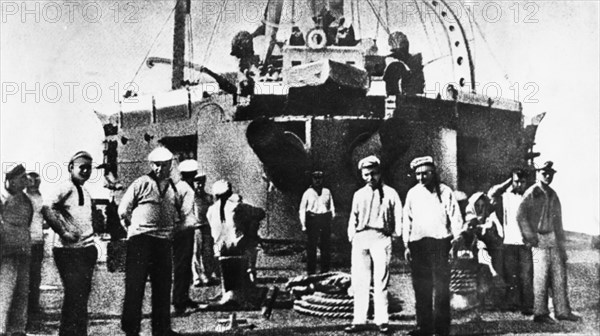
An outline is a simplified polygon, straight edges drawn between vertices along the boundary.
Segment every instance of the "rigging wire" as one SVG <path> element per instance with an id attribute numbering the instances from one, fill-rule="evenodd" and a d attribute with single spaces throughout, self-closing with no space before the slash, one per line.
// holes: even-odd
<path id="1" fill-rule="evenodd" d="M 469 21 L 469 25 L 471 34 L 471 39 L 469 40 L 472 46 L 472 49 L 473 59 L 476 60 L 476 50 L 477 52 L 476 43 L 474 31 L 473 24 L 474 17 L 472 18 L 466 6 L 464 6 L 464 2 L 460 1 L 460 3 L 463 7 L 464 8 L 466 13 L 467 13 L 467 17 Z"/>
<path id="2" fill-rule="evenodd" d="M 420 21 L 427 38 L 428 44 L 429 45 L 433 55 L 435 56 L 436 52 L 434 51 L 433 44 L 427 28 L 427 25 L 424 18 L 423 19 L 423 14 L 416 0 L 412 0 L 414 4 L 416 7 Z M 434 33 L 435 38 L 438 51 L 442 50 L 441 49 L 437 36 L 435 33 L 435 28 L 433 27 L 433 23 L 431 22 Z"/>
<path id="3" fill-rule="evenodd" d="M 379 30 L 380 24 L 379 19 L 376 23 L 375 37 L 375 39 L 377 39 L 379 34 Z"/>
<path id="4" fill-rule="evenodd" d="M 386 22 L 389 28 L 391 26 L 390 22 L 389 11 L 388 4 L 388 0 L 384 0 L 384 4 L 386 17 Z"/>
<path id="5" fill-rule="evenodd" d="M 222 15 L 225 9 L 228 2 L 228 0 L 223 0 L 223 2 L 222 9 L 220 10 L 212 31 L 210 36 L 205 55 L 202 62 L 202 65 L 206 64 L 206 62 L 208 59 L 210 55 L 212 48 L 212 44 L 214 36 L 222 18 Z"/>
<path id="6" fill-rule="evenodd" d="M 481 27 L 473 15 L 473 22 L 485 44 L 488 51 L 492 57 L 492 58 L 497 65 L 503 73 L 504 76 L 503 76 L 506 81 L 511 85 L 513 84 L 508 74 L 508 72 L 501 62 L 498 59 L 492 49 L 489 42 L 487 40 L 483 31 Z"/>
<path id="7" fill-rule="evenodd" d="M 174 13 L 176 8 L 176 5 L 175 5 L 166 19 L 157 35 L 155 37 L 150 47 L 141 62 L 132 79 L 129 83 L 134 83 L 137 76 L 139 72 L 147 60 L 150 53 L 154 47 L 158 39 L 162 33 L 165 27 L 170 20 Z"/>
<path id="8" fill-rule="evenodd" d="M 360 4 L 359 0 L 356 0 L 356 9 L 357 23 L 359 34 L 360 32 L 360 37 L 363 38 L 362 26 L 361 24 L 360 15 L 359 4 Z"/>
<path id="9" fill-rule="evenodd" d="M 453 61 L 454 57 L 453 52 L 451 39 L 447 29 L 443 23 L 443 19 L 437 11 L 427 1 L 422 1 L 436 16 L 440 23 L 442 27 L 442 30 L 445 34 L 451 58 L 450 62 L 452 69 L 452 73 L 455 73 L 455 66 Z M 435 61 L 439 59 L 441 59 L 444 57 L 437 57 L 439 58 L 432 61 Z M 432 62 L 427 63 L 428 64 Z"/>
<path id="10" fill-rule="evenodd" d="M 189 61 L 193 63 L 195 61 L 194 58 L 194 43 L 193 26 L 193 22 L 191 13 L 188 13 L 188 18 L 187 18 L 189 23 L 188 26 L 188 41 L 189 49 L 188 47 L 189 53 Z M 196 82 L 199 78 L 199 76 L 196 71 L 191 70 L 193 69 L 188 69 L 188 75 L 191 83 L 192 82 Z"/>
<path id="11" fill-rule="evenodd" d="M 367 2 L 370 6 L 378 21 L 382 26 L 388 35 L 390 34 L 390 31 L 388 26 L 384 23 L 382 18 L 378 10 L 376 10 L 375 6 L 372 1 L 373 0 L 367 0 Z"/>

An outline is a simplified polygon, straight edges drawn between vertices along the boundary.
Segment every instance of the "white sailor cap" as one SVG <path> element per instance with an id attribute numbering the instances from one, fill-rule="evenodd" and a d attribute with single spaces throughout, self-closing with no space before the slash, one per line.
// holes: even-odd
<path id="1" fill-rule="evenodd" d="M 178 170 L 182 173 L 195 173 L 199 170 L 198 169 L 199 166 L 197 161 L 192 159 L 188 159 L 181 162 L 178 166 Z"/>
<path id="2" fill-rule="evenodd" d="M 358 164 L 358 169 L 368 168 L 375 167 L 380 165 L 380 161 L 376 156 L 372 155 L 370 156 L 368 156 L 360 160 Z"/>
<path id="3" fill-rule="evenodd" d="M 430 156 L 424 156 L 422 157 L 418 157 L 412 160 L 410 164 L 410 169 L 414 170 L 418 167 L 425 165 L 435 166 L 433 158 Z"/>
<path id="4" fill-rule="evenodd" d="M 455 192 L 454 190 L 454 195 L 457 201 L 459 202 L 463 201 L 468 200 L 468 197 L 466 193 L 462 191 L 456 190 Z"/>
<path id="5" fill-rule="evenodd" d="M 214 195 L 216 196 L 224 194 L 229 191 L 231 190 L 231 184 L 227 181 L 222 179 L 217 181 L 213 184 L 212 190 Z"/>
<path id="6" fill-rule="evenodd" d="M 173 159 L 173 155 L 167 148 L 163 147 L 157 147 L 153 151 L 152 150 L 148 156 L 148 161 L 153 162 L 160 162 L 169 161 Z"/>

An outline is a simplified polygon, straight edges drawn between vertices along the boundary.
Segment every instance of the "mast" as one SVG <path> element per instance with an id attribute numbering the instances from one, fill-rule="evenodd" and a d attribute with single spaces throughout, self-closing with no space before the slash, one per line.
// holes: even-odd
<path id="1" fill-rule="evenodd" d="M 334 17 L 338 18 L 344 15 L 344 0 L 309 0 L 308 4 L 312 12 L 312 15 L 315 16 L 319 15 L 323 9 L 329 10 Z"/>
<path id="2" fill-rule="evenodd" d="M 276 44 L 276 37 L 280 22 L 282 12 L 283 4 L 283 0 L 269 0 L 266 9 L 264 21 L 265 29 L 265 36 L 269 37 L 269 43 L 264 62 L 267 65 L 272 54 L 274 48 Z"/>
<path id="3" fill-rule="evenodd" d="M 172 78 L 172 90 L 176 90 L 180 88 L 184 79 L 185 51 L 186 16 L 190 14 L 190 0 L 176 0 L 176 5 L 174 17 L 173 55 Z"/>

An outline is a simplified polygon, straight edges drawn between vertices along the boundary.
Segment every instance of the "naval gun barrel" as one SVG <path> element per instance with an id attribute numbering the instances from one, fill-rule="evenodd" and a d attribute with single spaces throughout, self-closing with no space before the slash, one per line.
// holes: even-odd
<path id="1" fill-rule="evenodd" d="M 214 72 L 211 70 L 201 65 L 187 61 L 184 63 L 184 67 L 186 67 L 201 72 L 205 73 L 213 78 L 218 84 L 221 90 L 233 95 L 237 94 L 237 89 L 236 85 L 230 82 L 223 76 Z M 156 63 L 167 64 L 172 65 L 172 60 L 167 58 L 159 57 L 149 57 L 146 61 L 146 65 L 151 69 Z"/>

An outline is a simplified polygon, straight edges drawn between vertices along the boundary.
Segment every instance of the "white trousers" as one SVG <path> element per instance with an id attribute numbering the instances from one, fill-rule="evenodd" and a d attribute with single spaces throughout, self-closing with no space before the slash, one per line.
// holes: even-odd
<path id="1" fill-rule="evenodd" d="M 354 293 L 354 313 L 353 324 L 366 324 L 369 305 L 369 299 L 371 279 L 373 279 L 374 297 L 374 322 L 379 325 L 389 322 L 388 303 L 389 265 L 391 258 L 391 237 L 383 235 L 382 233 L 372 230 L 367 230 L 356 233 L 352 242 L 351 268 L 352 286 Z"/>

